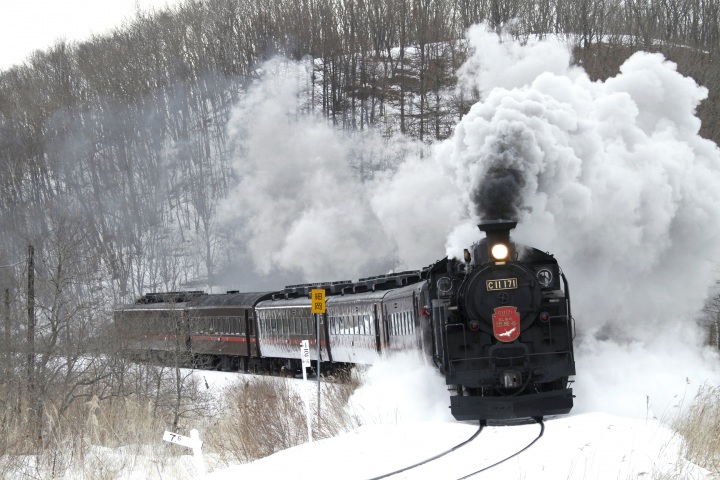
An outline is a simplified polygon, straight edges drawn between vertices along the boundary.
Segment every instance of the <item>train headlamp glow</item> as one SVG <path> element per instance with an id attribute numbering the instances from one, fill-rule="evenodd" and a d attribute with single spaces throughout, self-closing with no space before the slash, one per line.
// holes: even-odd
<path id="1" fill-rule="evenodd" d="M 497 243 L 492 246 L 491 250 L 491 254 L 495 260 L 501 261 L 507 259 L 509 253 L 509 249 L 507 245 L 502 243 Z"/>

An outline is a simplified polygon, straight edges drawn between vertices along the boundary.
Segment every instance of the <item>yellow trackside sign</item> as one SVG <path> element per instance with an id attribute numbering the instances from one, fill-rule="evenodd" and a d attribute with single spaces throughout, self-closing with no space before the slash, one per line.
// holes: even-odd
<path id="1" fill-rule="evenodd" d="M 325 289 L 311 289 L 311 312 L 314 314 L 323 314 L 326 312 Z"/>

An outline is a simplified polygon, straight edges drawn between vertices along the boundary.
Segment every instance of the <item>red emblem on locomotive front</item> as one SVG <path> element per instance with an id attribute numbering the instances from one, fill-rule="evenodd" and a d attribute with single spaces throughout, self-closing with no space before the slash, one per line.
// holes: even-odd
<path id="1" fill-rule="evenodd" d="M 493 331 L 495 338 L 503 342 L 511 342 L 517 339 L 520 333 L 520 316 L 515 306 L 502 306 L 494 309 L 494 313 L 492 315 Z"/>

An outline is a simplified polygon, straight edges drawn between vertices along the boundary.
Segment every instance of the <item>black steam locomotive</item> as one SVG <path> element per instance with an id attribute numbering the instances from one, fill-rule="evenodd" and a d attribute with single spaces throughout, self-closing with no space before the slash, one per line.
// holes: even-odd
<path id="1" fill-rule="evenodd" d="M 115 323 L 124 346 L 131 353 L 165 358 L 180 355 L 197 363 L 230 370 L 299 372 L 302 367 L 300 345 L 303 340 L 308 340 L 314 366 L 320 360 L 323 373 L 342 365 L 371 364 L 384 355 L 399 351 L 420 350 L 429 356 L 441 371 L 452 394 L 449 408 L 457 420 L 507 420 L 567 413 L 573 406 L 573 395 L 568 383 L 575 372 L 573 348 L 573 325 L 567 281 L 552 255 L 511 242 L 509 232 L 517 223 L 497 220 L 478 225 L 487 236 L 465 252 L 464 260 L 444 259 L 422 270 L 337 282 L 289 286 L 278 292 L 208 294 L 197 291 L 146 294 L 134 304 L 115 310 Z M 326 313 L 317 316 L 311 313 L 311 289 L 324 289 L 327 296 Z"/>

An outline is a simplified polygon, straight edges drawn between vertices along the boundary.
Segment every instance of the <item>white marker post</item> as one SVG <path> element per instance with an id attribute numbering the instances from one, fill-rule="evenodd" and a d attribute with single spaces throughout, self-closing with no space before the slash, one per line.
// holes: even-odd
<path id="1" fill-rule="evenodd" d="M 167 431 L 164 431 L 163 440 L 172 443 L 193 449 L 193 462 L 195 466 L 198 478 L 201 478 L 205 476 L 206 472 L 204 461 L 201 450 L 203 443 L 200 439 L 198 430 L 192 429 L 190 437 L 184 436 Z"/>
<path id="2" fill-rule="evenodd" d="M 307 382 L 307 373 L 306 369 L 311 366 L 310 357 L 310 349 L 308 340 L 302 340 L 301 345 L 302 372 L 303 378 L 303 398 L 305 406 L 308 437 L 308 441 L 312 443 L 311 418 L 311 413 L 309 399 L 309 386 Z"/>

